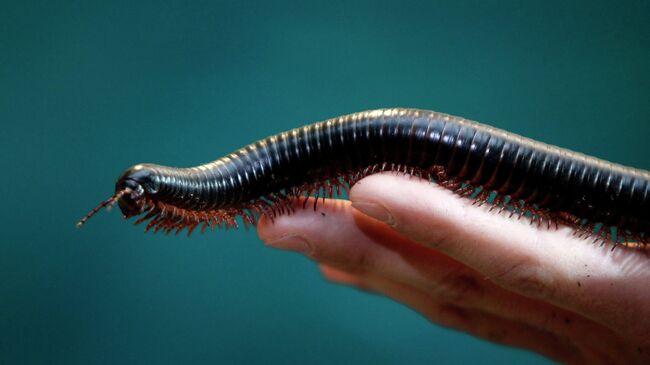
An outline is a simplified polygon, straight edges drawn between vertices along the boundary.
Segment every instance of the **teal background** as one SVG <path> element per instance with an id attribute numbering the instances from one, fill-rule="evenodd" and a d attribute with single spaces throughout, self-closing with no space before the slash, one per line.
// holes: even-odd
<path id="1" fill-rule="evenodd" d="M 370 108 L 402 106 L 439 110 L 489 123 L 527 136 L 636 167 L 649 169 L 650 103 L 650 3 L 646 1 L 609 2 L 585 1 L 321 2 L 88 2 L 2 1 L 0 8 L 0 143 L 2 161 L 0 260 L 0 364 L 162 363 L 348 363 L 405 364 L 478 362 L 485 363 L 549 363 L 538 355 L 493 344 L 432 325 L 407 308 L 383 298 L 325 283 L 312 263 L 299 255 L 266 249 L 253 231 L 232 231 L 183 237 L 143 234 L 142 229 L 123 222 L 118 212 L 102 213 L 80 231 L 73 224 L 95 204 L 112 193 L 114 181 L 124 168 L 143 161 L 184 167 L 206 162 L 256 139 L 312 121 Z"/>

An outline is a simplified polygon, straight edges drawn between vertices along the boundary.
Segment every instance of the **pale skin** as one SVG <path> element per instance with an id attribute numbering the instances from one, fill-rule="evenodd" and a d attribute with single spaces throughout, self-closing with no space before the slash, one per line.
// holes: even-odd
<path id="1" fill-rule="evenodd" d="M 499 343 L 529 349 L 560 362 L 573 364 L 650 363 L 650 257 L 648 250 L 619 247 L 612 252 L 610 244 L 602 246 L 572 235 L 573 229 L 561 225 L 548 229 L 504 213 L 489 212 L 490 205 L 475 206 L 469 198 L 464 198 L 422 179 L 389 173 L 365 177 L 350 190 L 350 201 L 336 200 L 319 201 L 317 209 L 303 209 L 300 202 L 294 214 L 277 217 L 273 222 L 262 218 L 258 231 L 262 240 L 273 247 L 301 252 L 318 263 L 325 278 L 333 282 L 379 293 L 411 307 L 432 322 Z"/>

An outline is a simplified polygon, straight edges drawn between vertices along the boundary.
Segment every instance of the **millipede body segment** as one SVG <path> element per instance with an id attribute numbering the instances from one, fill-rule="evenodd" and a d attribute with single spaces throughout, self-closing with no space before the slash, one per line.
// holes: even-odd
<path id="1" fill-rule="evenodd" d="M 272 217 L 291 211 L 291 200 L 311 195 L 329 197 L 339 194 L 364 176 L 381 171 L 397 171 L 430 179 L 447 188 L 482 203 L 488 201 L 500 210 L 527 217 L 540 225 L 563 223 L 573 226 L 581 233 L 617 243 L 630 241 L 646 243 L 650 237 L 650 173 L 612 163 L 539 142 L 469 120 L 436 112 L 413 109 L 381 109 L 351 114 L 308 125 L 257 141 L 213 162 L 190 168 L 177 168 L 151 164 L 138 164 L 125 171 L 116 183 L 116 193 L 79 222 L 78 227 L 103 207 L 118 204 L 126 218 L 142 215 L 136 223 L 147 222 L 147 229 L 181 232 L 186 227 L 190 234 L 196 227 L 236 226 L 238 216 L 246 224 L 254 224 L 261 215 Z"/>

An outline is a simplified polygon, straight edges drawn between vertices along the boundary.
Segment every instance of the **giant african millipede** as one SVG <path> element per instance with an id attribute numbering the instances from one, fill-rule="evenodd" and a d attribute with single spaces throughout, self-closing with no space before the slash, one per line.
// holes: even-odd
<path id="1" fill-rule="evenodd" d="M 432 111 L 396 108 L 366 111 L 342 116 L 291 130 L 258 141 L 210 163 L 190 168 L 179 168 L 150 164 L 138 164 L 126 170 L 117 181 L 114 195 L 100 204 L 77 223 L 78 228 L 102 208 L 118 204 L 125 218 L 141 216 L 135 224 L 146 222 L 146 230 L 180 233 L 186 227 L 189 235 L 198 226 L 204 231 L 211 226 L 238 226 L 238 219 L 246 225 L 254 225 L 261 216 L 273 217 L 293 211 L 292 200 L 315 196 L 314 205 L 322 198 L 339 196 L 364 176 L 383 171 L 395 171 L 431 180 L 479 204 L 489 202 L 495 210 L 526 218 L 541 228 L 566 224 L 575 228 L 576 234 L 615 245 L 633 242 L 643 247 L 650 241 L 650 172 L 623 166 L 536 141 L 492 127 L 458 117 Z"/>

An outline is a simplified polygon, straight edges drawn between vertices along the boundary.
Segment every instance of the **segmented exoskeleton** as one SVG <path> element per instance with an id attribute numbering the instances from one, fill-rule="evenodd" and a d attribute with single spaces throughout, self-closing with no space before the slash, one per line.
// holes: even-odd
<path id="1" fill-rule="evenodd" d="M 616 243 L 630 241 L 646 243 L 650 235 L 650 173 L 612 163 L 522 137 L 502 130 L 458 117 L 430 111 L 411 109 L 381 109 L 350 114 L 298 128 L 263 139 L 210 163 L 190 168 L 177 168 L 151 164 L 138 164 L 126 170 L 116 183 L 116 193 L 79 222 L 79 226 L 103 207 L 118 203 L 126 218 L 143 215 L 136 223 L 148 221 L 146 229 L 181 232 L 186 227 L 190 234 L 196 227 L 235 226 L 240 216 L 245 224 L 254 224 L 261 215 L 273 217 L 291 210 L 291 200 L 309 195 L 332 197 L 366 175 L 387 170 L 402 172 L 432 180 L 480 203 L 487 201 L 500 210 L 527 217 L 540 225 L 567 223 L 583 233 Z"/>

